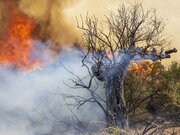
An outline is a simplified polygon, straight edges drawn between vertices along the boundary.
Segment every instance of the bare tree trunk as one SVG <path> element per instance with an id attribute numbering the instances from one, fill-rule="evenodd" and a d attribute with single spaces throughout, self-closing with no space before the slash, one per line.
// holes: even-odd
<path id="1" fill-rule="evenodd" d="M 127 107 L 125 101 L 124 94 L 124 90 L 123 86 L 124 78 L 125 75 L 129 64 L 133 56 L 132 56 L 128 54 L 124 56 L 121 61 L 121 64 L 114 64 L 106 68 L 106 70 L 104 70 L 104 68 L 101 64 L 93 65 L 91 68 L 91 69 L 93 73 L 97 78 L 97 79 L 101 81 L 105 81 L 106 97 L 106 109 L 105 113 L 106 117 L 107 127 L 114 126 L 116 126 L 123 129 L 127 129 L 129 125 L 128 124 L 128 114 Z"/>
<path id="2" fill-rule="evenodd" d="M 127 109 L 124 97 L 123 80 L 124 82 L 124 73 L 122 72 L 118 72 L 120 73 L 117 73 L 113 76 L 112 76 L 107 80 L 105 88 L 106 88 L 107 107 L 107 113 L 106 118 L 108 125 L 106 126 L 115 126 L 119 127 L 123 129 L 127 129 L 129 125 L 128 124 L 128 118 Z"/>
<path id="3" fill-rule="evenodd" d="M 112 126 L 110 125 L 116 126 L 122 129 L 128 129 L 129 127 L 128 121 L 129 123 L 128 116 L 128 110 L 126 104 L 124 92 L 123 82 L 124 84 L 124 78 L 126 74 L 127 69 L 130 63 L 134 56 L 134 54 L 128 53 L 127 54 L 123 56 L 120 63 L 118 64 L 114 64 L 112 68 L 111 66 L 110 68 L 105 79 L 106 98 L 107 110 L 106 118 L 108 125 L 106 126 Z"/>

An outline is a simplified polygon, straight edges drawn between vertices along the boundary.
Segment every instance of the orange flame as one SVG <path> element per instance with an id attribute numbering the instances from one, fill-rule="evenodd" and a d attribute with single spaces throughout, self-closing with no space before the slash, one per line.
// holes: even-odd
<path id="1" fill-rule="evenodd" d="M 138 62 L 133 62 L 129 67 L 130 74 L 131 73 L 137 76 L 138 76 L 138 80 L 144 81 L 142 80 L 150 81 L 152 80 L 152 76 L 150 75 L 154 75 L 159 78 L 160 76 L 159 77 L 161 69 L 159 68 L 157 68 L 156 70 L 155 65 L 152 61 L 148 60 L 143 60 L 141 61 L 137 63 Z M 158 83 L 160 82 L 160 79 L 159 79 L 155 82 Z"/>
<path id="2" fill-rule="evenodd" d="M 12 65 L 18 68 L 20 68 L 26 70 L 30 70 L 34 68 L 38 65 L 38 68 L 40 64 L 39 60 L 34 60 L 31 56 L 31 50 L 33 49 L 32 38 L 32 33 L 35 28 L 36 24 L 33 18 L 28 18 L 28 17 L 22 14 L 16 6 L 15 2 L 13 1 L 9 1 L 7 4 L 9 9 L 8 20 L 7 34 L 3 36 L 0 37 L 0 64 L 7 65 Z"/>
<path id="3" fill-rule="evenodd" d="M 140 61 L 138 63 L 136 62 L 132 63 L 130 67 L 129 66 L 129 71 L 130 71 L 138 75 L 144 75 L 148 73 L 152 72 L 154 65 L 151 61 L 147 60 L 144 60 Z"/>

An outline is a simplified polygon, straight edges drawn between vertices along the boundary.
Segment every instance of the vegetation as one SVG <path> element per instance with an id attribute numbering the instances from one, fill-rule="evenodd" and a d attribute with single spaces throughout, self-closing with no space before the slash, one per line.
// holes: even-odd
<path id="1" fill-rule="evenodd" d="M 159 18 L 154 10 L 144 11 L 142 4 L 136 4 L 129 7 L 121 6 L 116 13 L 109 12 L 106 16 L 106 20 L 100 23 L 96 17 L 89 17 L 87 16 L 85 20 L 78 21 L 78 28 L 82 31 L 82 35 L 84 48 L 82 61 L 83 67 L 87 69 L 88 75 L 81 77 L 68 71 L 76 77 L 72 80 L 74 84 L 71 88 L 75 89 L 82 88 L 89 93 L 89 98 L 77 96 L 68 95 L 68 97 L 73 98 L 77 103 L 79 108 L 88 102 L 97 104 L 104 114 L 107 128 L 116 129 L 120 128 L 120 131 L 116 130 L 117 132 L 129 130 L 129 125 L 132 127 L 135 123 L 141 123 L 132 120 L 138 115 L 142 116 L 143 112 L 148 112 L 151 116 L 150 120 L 162 123 L 160 119 L 153 119 L 156 114 L 164 109 L 169 105 L 174 103 L 178 104 L 179 95 L 175 94 L 179 91 L 179 76 L 175 76 L 179 74 L 179 65 L 175 62 L 167 69 L 157 61 L 171 57 L 171 53 L 177 52 L 176 48 L 168 50 L 165 48 L 170 44 L 169 40 L 164 33 L 164 24 L 161 18 Z M 157 127 L 156 126 L 149 124 L 145 130 L 144 133 L 148 132 L 149 127 Z M 163 123 L 160 127 L 163 129 L 168 126 Z M 104 90 L 103 96 L 98 91 L 99 89 Z M 100 84 L 104 84 L 103 88 L 99 88 Z M 138 70 L 142 68 L 142 72 Z M 139 118 L 135 119 L 139 121 Z"/>
<path id="2" fill-rule="evenodd" d="M 180 127 L 180 117 L 179 119 L 180 111 L 180 102 L 179 104 L 180 98 L 180 64 L 177 62 L 172 62 L 168 67 L 164 67 L 160 62 L 153 63 L 149 61 L 142 61 L 140 68 L 130 68 L 125 79 L 125 85 L 124 83 L 125 90 L 125 94 L 128 110 L 134 110 L 130 113 L 130 124 L 131 128 L 135 130 L 137 127 L 141 127 L 142 131 L 136 131 L 136 133 L 139 132 L 139 135 L 152 133 L 155 134 L 162 132 L 165 132 L 166 128 L 173 127 Z M 106 135 L 132 134 L 135 134 L 133 131 L 130 133 L 123 132 L 117 127 L 111 127 L 104 130 L 103 133 Z M 148 126 L 153 129 L 147 131 L 143 128 L 149 123 L 147 122 L 152 122 L 157 121 L 161 118 L 165 122 L 172 125 L 168 126 L 162 123 L 155 128 L 153 124 Z M 145 100 L 142 104 L 141 100 L 148 97 L 148 100 Z M 173 132 L 172 128 L 168 134 L 172 134 Z M 174 135 L 180 133 L 174 131 Z M 157 91 L 153 91 L 156 87 Z M 147 67 L 150 69 L 148 71 Z M 141 102 L 141 104 L 137 103 Z M 135 107 L 134 109 L 131 107 Z M 149 72 L 142 72 L 147 71 Z"/>
<path id="3" fill-rule="evenodd" d="M 129 65 L 134 61 L 145 60 L 150 60 L 154 62 L 162 59 L 169 58 L 171 53 L 178 52 L 175 48 L 170 50 L 166 50 L 166 46 L 170 43 L 168 39 L 164 33 L 164 24 L 161 18 L 159 18 L 154 10 L 144 11 L 142 4 L 136 4 L 129 7 L 123 5 L 118 9 L 116 13 L 109 12 L 106 16 L 106 20 L 100 23 L 96 17 L 89 17 L 87 16 L 85 20 L 78 21 L 78 28 L 82 30 L 82 35 L 84 47 L 86 51 L 82 60 L 82 64 L 87 70 L 89 74 L 89 80 L 87 84 L 87 79 L 81 78 L 77 75 L 74 81 L 75 89 L 79 88 L 83 88 L 87 90 L 92 98 L 81 100 L 84 98 L 78 99 L 82 102 L 79 106 L 83 105 L 87 102 L 94 102 L 101 108 L 104 113 L 106 119 L 107 127 L 113 126 L 122 128 L 123 129 L 128 129 L 129 125 L 129 115 L 146 100 L 150 99 L 156 95 L 161 87 L 161 86 L 156 87 L 154 85 L 157 80 L 152 77 L 146 85 L 141 88 L 147 92 L 146 96 L 142 95 L 142 93 L 138 96 L 135 103 L 126 104 L 126 98 L 130 98 L 131 98 L 131 94 L 127 97 L 125 95 L 124 82 Z M 105 94 L 105 98 L 101 98 L 101 96 L 97 94 L 96 90 L 98 89 L 98 84 L 96 88 L 92 87 L 93 83 L 99 81 L 104 82 Z M 147 91 L 152 91 L 152 94 L 148 95 L 149 93 Z M 132 83 L 131 87 L 134 87 L 134 83 Z M 133 81 L 132 79 L 129 80 Z"/>
<path id="4" fill-rule="evenodd" d="M 151 67 L 149 71 L 143 73 L 140 71 L 144 69 L 142 69 L 137 73 L 136 71 L 130 70 L 127 75 L 125 81 L 125 93 L 127 105 L 129 110 L 133 110 L 131 114 L 131 115 L 135 117 L 136 121 L 139 119 L 134 115 L 143 114 L 143 111 L 144 112 L 152 114 L 154 116 L 160 115 L 164 109 L 173 104 L 174 105 L 178 106 L 180 105 L 179 100 L 180 102 L 180 65 L 176 62 L 172 62 L 170 66 L 166 68 L 159 62 L 154 63 L 150 62 L 146 62 L 145 66 Z M 147 119 L 147 117 L 145 114 L 145 119 Z M 148 100 L 143 100 L 146 99 Z"/>

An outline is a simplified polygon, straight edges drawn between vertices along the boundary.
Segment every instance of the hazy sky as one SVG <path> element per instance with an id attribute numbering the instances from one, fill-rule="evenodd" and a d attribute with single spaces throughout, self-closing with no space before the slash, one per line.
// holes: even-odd
<path id="1" fill-rule="evenodd" d="M 169 63 L 170 61 L 175 60 L 180 62 L 180 17 L 180 0 L 144 0 L 143 4 L 146 10 L 152 8 L 157 9 L 157 13 L 165 20 L 167 31 L 170 35 L 172 35 L 173 42 L 172 47 L 176 47 L 179 50 L 178 53 L 172 55 L 172 59 L 170 60 L 165 60 L 165 63 Z M 87 11 L 92 14 L 94 14 L 97 16 L 102 17 L 104 12 L 108 9 L 112 10 L 116 10 L 121 3 L 125 3 L 130 4 L 136 1 L 134 0 L 79 0 L 78 2 L 73 5 L 73 6 L 68 8 L 66 12 L 65 12 L 70 19 L 74 22 L 75 18 L 75 16 L 79 16 L 81 13 L 84 17 L 86 15 Z"/>

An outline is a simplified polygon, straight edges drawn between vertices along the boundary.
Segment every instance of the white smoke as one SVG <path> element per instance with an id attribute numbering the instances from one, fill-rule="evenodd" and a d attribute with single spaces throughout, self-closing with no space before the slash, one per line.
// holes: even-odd
<path id="1" fill-rule="evenodd" d="M 70 50 L 64 50 L 53 64 L 47 66 L 41 70 L 37 70 L 30 72 L 26 72 L 14 70 L 15 69 L 1 67 L 0 70 L 0 135 L 47 135 L 64 134 L 68 135 L 79 134 L 79 132 L 75 131 L 71 126 L 73 125 L 72 121 L 73 115 L 69 108 L 66 104 L 63 98 L 59 93 L 77 95 L 88 96 L 87 91 L 80 89 L 74 90 L 64 84 L 73 85 L 72 81 L 73 75 L 68 72 L 64 68 L 61 63 L 68 69 L 72 72 L 82 77 L 88 75 L 88 72 L 83 68 L 81 63 L 81 59 L 77 50 L 70 49 Z M 87 104 L 78 110 L 75 107 L 73 111 L 80 120 L 89 121 L 97 121 L 104 116 L 95 104 Z M 48 54 L 43 56 L 47 59 L 51 59 Z M 75 102 L 69 100 L 68 102 L 73 103 Z M 68 131 L 69 127 L 73 130 Z M 68 126 L 67 122 L 70 122 L 69 126 Z"/>

